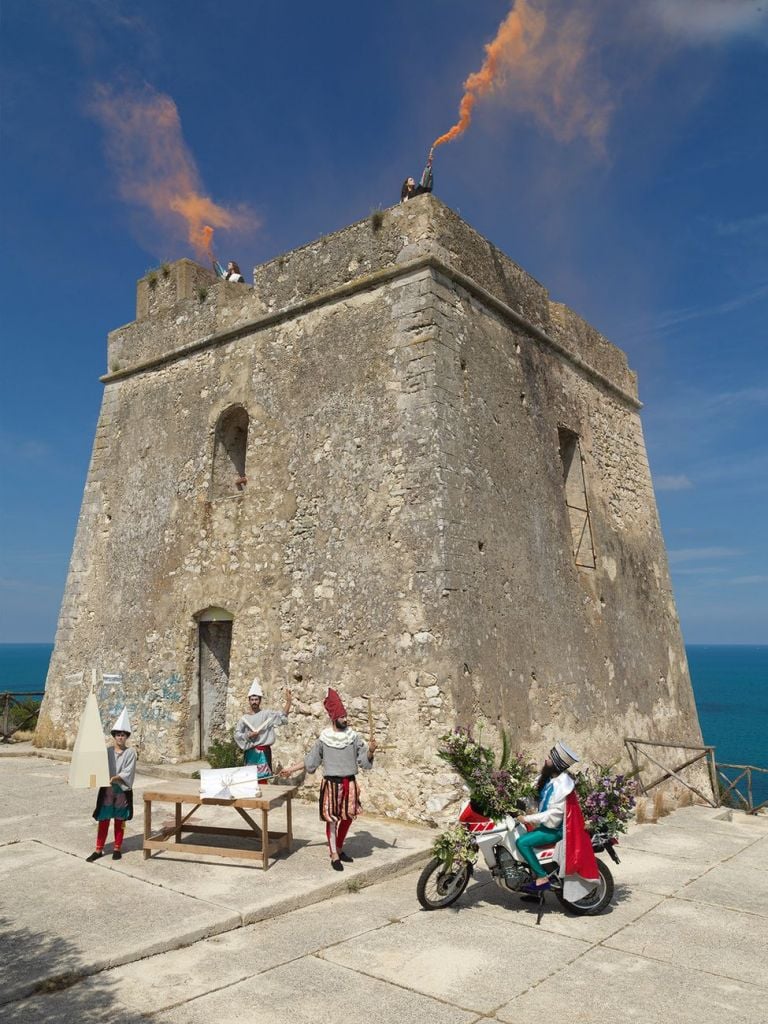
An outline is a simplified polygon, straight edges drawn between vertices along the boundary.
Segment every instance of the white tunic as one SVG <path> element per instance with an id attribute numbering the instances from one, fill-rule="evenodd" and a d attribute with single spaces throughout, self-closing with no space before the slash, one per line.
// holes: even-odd
<path id="1" fill-rule="evenodd" d="M 563 772 L 550 781 L 544 788 L 540 802 L 540 811 L 524 815 L 526 821 L 531 824 L 551 829 L 559 829 L 563 824 L 565 810 L 566 798 L 573 790 L 575 786 L 574 780 L 567 772 Z"/>

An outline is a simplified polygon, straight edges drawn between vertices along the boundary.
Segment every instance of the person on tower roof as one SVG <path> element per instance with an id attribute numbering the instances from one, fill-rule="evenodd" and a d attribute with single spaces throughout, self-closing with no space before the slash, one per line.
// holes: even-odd
<path id="1" fill-rule="evenodd" d="M 427 161 L 418 186 L 413 177 L 406 178 L 401 188 L 401 202 L 405 202 L 409 199 L 421 194 L 432 192 L 434 181 L 432 166 L 433 160 L 433 150 L 430 151 Z"/>

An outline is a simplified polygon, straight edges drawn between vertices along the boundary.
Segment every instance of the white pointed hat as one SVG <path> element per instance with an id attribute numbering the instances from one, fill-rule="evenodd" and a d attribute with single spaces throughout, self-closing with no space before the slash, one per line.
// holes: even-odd
<path id="1" fill-rule="evenodd" d="M 260 681 L 257 676 L 253 681 L 251 686 L 248 692 L 248 697 L 252 696 L 256 696 L 263 697 L 263 690 L 261 686 Z"/>
<path id="2" fill-rule="evenodd" d="M 549 756 L 558 772 L 563 772 L 573 765 L 579 762 L 579 756 L 574 752 L 559 739 L 550 751 Z"/>
<path id="3" fill-rule="evenodd" d="M 112 735 L 113 734 L 118 731 L 127 732 L 129 735 L 132 731 L 129 717 L 127 712 L 127 708 L 124 706 L 113 726 L 111 730 Z"/>

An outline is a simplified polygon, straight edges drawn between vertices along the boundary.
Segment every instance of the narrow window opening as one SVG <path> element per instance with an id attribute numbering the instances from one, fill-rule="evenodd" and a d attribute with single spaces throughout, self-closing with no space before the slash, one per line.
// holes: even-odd
<path id="1" fill-rule="evenodd" d="M 223 608 L 211 607 L 201 614 L 198 619 L 199 708 L 199 756 L 204 758 L 212 743 L 224 740 L 226 735 L 226 708 L 229 685 L 233 624 L 233 615 Z"/>
<path id="2" fill-rule="evenodd" d="M 215 432 L 211 494 L 214 499 L 242 492 L 247 484 L 246 469 L 246 459 L 249 419 L 247 411 L 241 406 L 235 406 L 222 413 L 216 425 Z"/>
<path id="3" fill-rule="evenodd" d="M 576 565 L 581 568 L 594 569 L 596 563 L 582 457 L 578 435 L 565 428 L 560 428 L 558 432 L 560 457 L 562 462 L 566 506 L 570 525 L 572 551 Z"/>

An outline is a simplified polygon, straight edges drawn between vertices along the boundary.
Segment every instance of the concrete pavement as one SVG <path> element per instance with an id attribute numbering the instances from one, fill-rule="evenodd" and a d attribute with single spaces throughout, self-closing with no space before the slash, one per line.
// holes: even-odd
<path id="1" fill-rule="evenodd" d="M 453 909 L 423 913 L 414 897 L 418 867 L 409 866 L 425 852 L 435 833 L 363 817 L 348 848 L 357 861 L 338 881 L 329 870 L 314 807 L 303 807 L 295 818 L 300 847 L 266 873 L 237 861 L 165 856 L 142 861 L 137 835 L 123 860 L 84 864 L 92 840 L 91 795 L 65 787 L 66 766 L 43 760 L 0 759 L 0 900 L 4 924 L 0 999 L 4 1020 L 15 1022 L 153 1020 L 161 1024 L 262 1020 L 271 1024 L 337 1021 L 341 1005 L 356 1017 L 422 1024 L 491 1020 L 522 1024 L 558 1019 L 580 1022 L 618 1021 L 751 1024 L 764 1020 L 768 989 L 763 966 L 768 959 L 768 820 L 697 807 L 681 809 L 655 825 L 633 826 L 620 845 L 621 865 L 613 866 L 617 897 L 609 912 L 594 918 L 570 917 L 552 900 L 540 927 L 535 925 L 535 908 L 496 888 L 482 870 Z M 376 883 L 376 869 L 391 873 Z"/>

